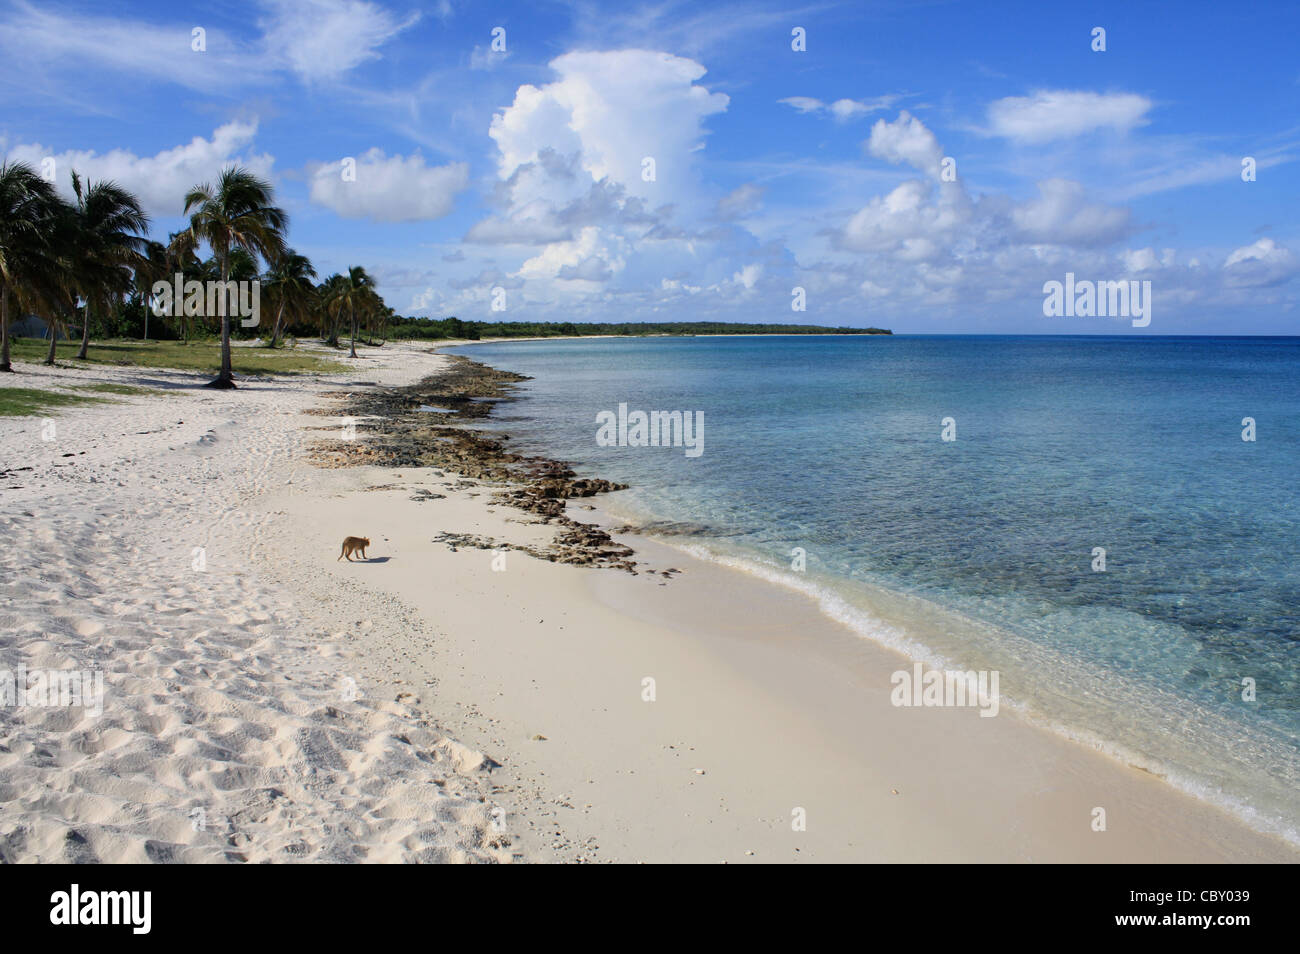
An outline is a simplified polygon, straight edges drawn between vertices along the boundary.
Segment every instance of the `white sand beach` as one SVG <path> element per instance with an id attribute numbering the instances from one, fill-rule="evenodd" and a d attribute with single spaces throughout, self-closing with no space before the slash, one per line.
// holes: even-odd
<path id="1" fill-rule="evenodd" d="M 365 382 L 408 385 L 446 364 L 426 346 L 394 343 L 366 351 L 353 374 L 244 379 L 238 391 L 204 391 L 196 374 L 133 368 L 51 369 L 21 364 L 15 387 L 114 382 L 169 389 L 167 396 L 129 396 L 56 414 L 53 440 L 41 418 L 0 418 L 0 525 L 11 545 L 0 552 L 0 668 L 103 670 L 103 715 L 65 708 L 0 708 L 0 861 L 708 862 L 1296 862 L 1300 852 L 1150 775 L 1024 722 L 1008 709 L 987 720 L 971 709 L 903 709 L 889 704 L 890 674 L 911 662 L 822 616 L 810 598 L 737 571 L 702 562 L 654 540 L 630 539 L 641 573 L 563 565 L 500 546 L 546 545 L 555 530 L 491 499 L 493 486 L 433 468 L 313 467 L 305 450 L 338 420 L 304 413 Z M 369 536 L 368 563 L 338 562 L 341 538 Z M 494 549 L 448 545 L 441 532 L 492 540 Z M 600 519 L 581 499 L 568 501 L 574 519 Z M 1107 830 L 1092 830 L 1095 808 L 1105 808 Z"/>
<path id="2" fill-rule="evenodd" d="M 267 580 L 269 517 L 246 506 L 260 494 L 290 486 L 318 487 L 297 455 L 307 438 L 297 412 L 317 402 L 329 379 L 246 380 L 239 391 L 206 391 L 196 374 L 133 368 L 50 369 L 26 364 L 6 384 L 36 387 L 112 382 L 169 389 L 165 396 L 123 397 L 56 415 L 51 441 L 41 418 L 0 418 L 4 551 L 0 558 L 0 668 L 102 670 L 105 690 L 102 717 L 74 708 L 0 708 L 0 858 L 6 861 L 509 861 L 512 850 L 493 824 L 490 782 L 481 756 L 462 747 L 395 691 L 375 695 L 355 688 L 356 650 L 344 629 L 356 629 L 378 598 L 360 591 L 333 606 L 305 607 L 291 589 Z M 419 376 L 437 359 L 393 347 L 375 362 L 392 381 Z"/>

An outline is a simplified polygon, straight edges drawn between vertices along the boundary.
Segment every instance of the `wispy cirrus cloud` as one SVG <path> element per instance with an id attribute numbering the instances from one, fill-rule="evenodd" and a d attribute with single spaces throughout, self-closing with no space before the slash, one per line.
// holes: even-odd
<path id="1" fill-rule="evenodd" d="M 1102 189 L 1114 201 L 1126 201 L 1157 193 L 1210 183 L 1240 181 L 1244 156 L 1209 151 L 1203 143 L 1172 137 L 1162 137 L 1126 154 L 1123 159 L 1126 167 L 1119 172 L 1114 182 Z M 1292 139 L 1288 142 L 1274 142 L 1251 150 L 1257 173 L 1296 161 L 1300 156 L 1300 141 Z"/>
<path id="2" fill-rule="evenodd" d="M 900 94 L 890 94 L 867 100 L 858 100 L 843 98 L 828 103 L 816 98 L 799 96 L 787 97 L 777 101 L 794 108 L 803 114 L 828 115 L 838 122 L 845 122 L 889 109 L 904 97 Z"/>
<path id="3" fill-rule="evenodd" d="M 751 183 L 745 183 L 717 201 L 714 215 L 725 222 L 744 218 L 758 211 L 762 204 L 762 200 L 767 188 Z"/>
<path id="4" fill-rule="evenodd" d="M 280 55 L 287 66 L 302 79 L 311 82 L 337 79 L 361 64 L 379 57 L 379 49 L 391 39 L 420 20 L 419 12 L 400 15 L 368 0 L 264 0 L 269 14 L 260 21 L 264 31 L 264 46 L 268 52 Z"/>
<path id="5" fill-rule="evenodd" d="M 199 91 L 229 89 L 231 85 L 253 85 L 266 80 L 272 69 L 260 49 L 219 30 L 204 28 L 205 51 L 192 49 L 194 23 L 162 23 L 122 17 L 103 17 L 16 0 L 0 16 L 0 49 L 11 81 L 24 75 L 33 90 L 48 84 L 51 73 L 74 72 L 81 81 L 88 67 L 173 83 Z"/>
<path id="6" fill-rule="evenodd" d="M 572 19 L 573 47 L 609 49 L 624 46 L 650 47 L 694 57 L 727 52 L 732 49 L 750 49 L 752 38 L 766 34 L 777 38 L 771 49 L 777 51 L 787 46 L 791 25 L 818 12 L 832 8 L 834 3 L 815 3 L 794 7 L 758 2 L 700 4 L 695 0 L 669 0 L 631 5 L 621 3 L 617 16 L 596 0 L 566 0 Z"/>
<path id="7" fill-rule="evenodd" d="M 276 74 L 290 74 L 310 83 L 338 80 L 357 67 L 380 56 L 380 48 L 420 19 L 419 12 L 401 15 L 368 0 L 262 0 L 263 15 L 255 20 L 262 33 L 251 38 L 231 33 L 200 16 L 182 21 L 95 15 L 64 7 L 13 0 L 0 15 L 0 50 L 11 78 L 26 76 L 32 89 L 50 85 L 53 77 L 65 74 L 83 86 L 87 69 L 165 82 L 216 95 L 268 84 Z M 196 49 L 195 29 L 203 30 L 201 48 Z"/>

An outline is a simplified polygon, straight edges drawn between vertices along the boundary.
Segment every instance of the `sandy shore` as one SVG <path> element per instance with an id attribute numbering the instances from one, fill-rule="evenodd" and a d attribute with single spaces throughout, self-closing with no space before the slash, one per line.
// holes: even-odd
<path id="1" fill-rule="evenodd" d="M 0 710 L 0 852 L 6 860 L 447 860 L 776 862 L 781 861 L 1297 861 L 1297 851 L 1148 775 L 1002 713 L 986 720 L 973 709 L 897 708 L 889 703 L 890 675 L 910 662 L 822 616 L 808 597 L 647 540 L 632 539 L 638 573 L 554 563 L 528 554 L 552 545 L 556 526 L 494 500 L 495 484 L 424 466 L 313 468 L 306 448 L 339 422 L 305 413 L 369 382 L 408 385 L 446 363 L 425 346 L 387 346 L 361 360 L 356 374 L 255 382 L 227 394 L 193 389 L 194 376 L 125 369 L 25 373 L 14 385 L 64 383 L 74 378 L 179 387 L 175 394 L 68 411 L 57 418 L 58 439 L 42 442 L 39 419 L 0 419 L 5 468 L 34 467 L 0 477 L 7 538 L 25 542 L 0 555 L 3 665 L 102 667 L 107 685 L 102 717 L 55 709 Z M 349 534 L 370 536 L 370 563 L 337 562 L 339 539 Z M 568 500 L 569 516 L 600 519 L 584 500 Z M 487 549 L 450 543 L 448 533 L 491 544 Z M 1096 807 L 1106 809 L 1106 831 L 1092 830 Z M 194 547 L 205 548 L 205 570 L 192 569 Z"/>
<path id="2" fill-rule="evenodd" d="M 515 855 L 499 825 L 485 760 L 450 737 L 396 691 L 378 695 L 357 689 L 355 652 L 343 629 L 357 628 L 376 597 L 365 592 L 323 607 L 303 604 L 299 594 L 266 578 L 270 520 L 245 503 L 272 488 L 316 488 L 303 461 L 305 409 L 321 403 L 320 393 L 356 375 L 244 380 L 237 392 L 209 392 L 194 373 L 96 367 L 79 370 L 23 365 L 3 386 L 49 388 L 110 382 L 164 389 L 165 395 L 109 397 L 118 403 L 81 407 L 41 418 L 0 418 L 0 531 L 9 545 L 0 550 L 0 670 L 87 671 L 103 678 L 102 714 L 82 707 L 0 707 L 0 861 L 502 861 Z M 439 363 L 423 349 L 390 349 L 362 365 L 395 381 L 414 381 Z"/>

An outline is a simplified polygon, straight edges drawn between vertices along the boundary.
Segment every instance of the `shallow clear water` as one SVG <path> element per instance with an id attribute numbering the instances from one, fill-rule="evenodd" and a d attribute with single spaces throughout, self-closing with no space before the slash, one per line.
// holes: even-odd
<path id="1" fill-rule="evenodd" d="M 1300 338 L 840 337 L 599 339 L 485 344 L 463 349 L 474 359 L 535 376 L 521 388 L 521 401 L 498 408 L 495 424 L 514 436 L 514 447 L 571 460 L 582 470 L 634 485 L 610 504 L 639 516 L 703 525 L 688 541 L 696 551 L 804 589 L 864 634 L 944 665 L 1002 670 L 1002 695 L 1035 719 L 1122 756 L 1293 840 L 1300 823 L 1300 510 L 1295 487 L 1300 465 Z M 599 447 L 596 414 L 627 409 L 704 412 L 704 453 L 693 459 L 680 447 Z M 807 550 L 807 571 L 790 570 L 795 547 Z M 1256 421 L 1257 441 L 1241 440 L 1245 417 Z M 941 440 L 943 418 L 955 420 L 956 441 Z M 1105 548 L 1106 570 L 1093 571 L 1095 547 Z M 1246 678 L 1255 680 L 1256 701 L 1241 698 Z"/>

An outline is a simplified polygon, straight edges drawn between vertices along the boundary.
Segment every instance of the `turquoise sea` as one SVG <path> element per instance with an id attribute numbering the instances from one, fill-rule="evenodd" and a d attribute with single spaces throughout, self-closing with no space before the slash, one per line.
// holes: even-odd
<path id="1" fill-rule="evenodd" d="M 669 542 L 805 591 L 863 635 L 945 668 L 1000 670 L 1003 701 L 1033 720 L 1151 771 L 1295 842 L 1300 823 L 1300 338 L 900 336 L 802 337 L 561 340 L 472 345 L 462 351 L 479 361 L 534 376 L 494 417 L 515 448 L 570 460 L 578 470 L 630 483 L 633 489 L 607 498 L 608 509 L 659 526 Z M 626 410 L 703 412 L 703 453 L 692 458 L 680 447 L 600 446 L 596 415 Z M 1254 441 L 1242 440 L 1246 417 L 1254 420 Z M 798 548 L 806 553 L 806 570 L 793 570 Z"/>

